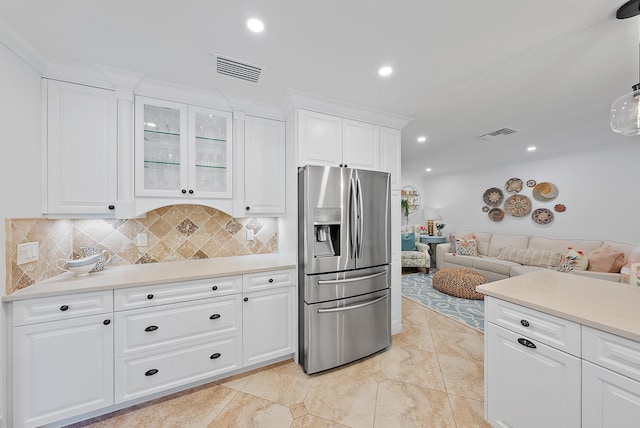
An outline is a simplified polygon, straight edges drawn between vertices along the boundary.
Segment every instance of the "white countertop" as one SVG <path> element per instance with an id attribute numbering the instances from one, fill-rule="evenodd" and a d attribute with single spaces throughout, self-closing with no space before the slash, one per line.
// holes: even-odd
<path id="1" fill-rule="evenodd" d="M 490 296 L 517 304 L 634 340 L 640 341 L 640 286 L 634 286 L 548 270 L 544 270 L 484 284 L 477 287 L 477 291 Z"/>
<path id="2" fill-rule="evenodd" d="M 240 256 L 143 264 L 107 267 L 102 271 L 94 273 L 81 277 L 77 277 L 70 273 L 65 273 L 17 291 L 2 298 L 3 302 L 67 294 L 77 292 L 84 292 L 110 290 L 145 285 L 236 275 L 282 269 L 295 268 L 295 256 L 276 253 L 277 254 Z"/>

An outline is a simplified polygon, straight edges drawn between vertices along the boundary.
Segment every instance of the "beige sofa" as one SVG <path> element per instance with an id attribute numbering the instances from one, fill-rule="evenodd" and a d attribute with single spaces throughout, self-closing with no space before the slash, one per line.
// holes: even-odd
<path id="1" fill-rule="evenodd" d="M 548 268 L 542 267 L 522 265 L 518 263 L 497 258 L 500 251 L 505 247 L 557 252 L 565 255 L 569 246 L 582 251 L 587 255 L 592 251 L 605 245 L 610 245 L 613 250 L 624 253 L 626 260 L 636 245 L 612 241 L 576 239 L 556 239 L 525 235 L 512 235 L 471 231 L 467 230 L 455 230 L 454 236 L 462 237 L 471 234 L 475 235 L 479 257 L 459 255 L 449 253 L 450 243 L 439 244 L 436 248 L 436 265 L 437 269 L 450 268 L 465 268 L 477 271 L 493 281 Z M 624 267 L 621 273 L 611 273 L 582 270 L 574 270 L 570 273 L 617 282 L 626 275 L 625 279 L 628 280 L 628 268 Z"/>

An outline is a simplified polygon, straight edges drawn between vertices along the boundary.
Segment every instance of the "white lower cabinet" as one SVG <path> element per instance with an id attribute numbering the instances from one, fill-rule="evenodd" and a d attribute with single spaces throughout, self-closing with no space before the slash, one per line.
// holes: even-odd
<path id="1" fill-rule="evenodd" d="M 294 287 L 290 286 L 271 290 L 253 292 L 244 294 L 243 321 L 243 365 L 247 366 L 274 359 L 294 352 Z"/>
<path id="2" fill-rule="evenodd" d="M 13 421 L 7 426 L 24 427 L 35 427 L 106 407 L 113 404 L 113 332 L 112 313 L 20 326 L 13 328 L 13 393 L 11 399 L 13 403 Z"/>
<path id="3" fill-rule="evenodd" d="M 556 427 L 561 428 L 580 427 L 580 370 L 580 359 L 539 342 L 530 340 L 519 334 L 488 322 L 485 338 L 487 342 L 488 408 L 487 419 L 492 426 L 522 428 Z"/>
<path id="4" fill-rule="evenodd" d="M 86 415 L 112 411 L 133 400 L 155 397 L 222 377 L 226 374 L 293 355 L 295 348 L 295 269 L 280 269 L 272 271 L 86 293 L 22 300 L 9 303 L 9 372 L 8 381 L 13 392 L 8 399 L 10 407 L 8 427 L 36 427 Z"/>

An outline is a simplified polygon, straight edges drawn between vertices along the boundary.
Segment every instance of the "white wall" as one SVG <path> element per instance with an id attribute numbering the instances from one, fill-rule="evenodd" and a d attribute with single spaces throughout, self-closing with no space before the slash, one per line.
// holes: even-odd
<path id="1" fill-rule="evenodd" d="M 440 209 L 447 233 L 459 228 L 500 233 L 516 233 L 559 238 L 576 238 L 607 239 L 640 244 L 640 137 L 630 137 L 628 144 L 562 157 L 488 169 L 480 169 L 457 174 L 428 177 L 422 179 L 423 200 Z M 530 216 L 516 218 L 506 215 L 502 222 L 492 222 L 483 211 L 483 193 L 490 187 L 504 188 L 506 181 L 514 176 L 525 181 L 532 179 L 539 183 L 546 181 L 554 183 L 559 188 L 559 196 L 551 202 L 539 202 L 531 197 L 531 189 L 525 185 L 521 193 L 532 198 L 533 208 L 548 208 L 555 213 L 555 222 L 544 226 L 533 223 Z M 566 205 L 567 209 L 564 213 L 556 213 L 552 207 L 558 203 Z"/>
<path id="2" fill-rule="evenodd" d="M 0 123 L 2 131 L 0 138 L 0 258 L 0 279 L 2 286 L 1 295 L 6 295 L 6 243 L 5 219 L 19 217 L 35 217 L 41 214 L 41 95 L 40 74 L 25 63 L 10 51 L 4 44 L 0 43 L 0 108 Z M 4 379 L 0 379 L 0 394 L 4 395 L 5 387 Z M 4 310 L 2 310 L 0 326 L 0 331 L 4 331 Z M 4 352 L 0 352 L 0 367 L 4 367 Z M 1 417 L 4 413 L 4 397 L 0 396 L 2 407 Z M 5 335 L 2 333 L 2 350 L 5 350 Z"/>

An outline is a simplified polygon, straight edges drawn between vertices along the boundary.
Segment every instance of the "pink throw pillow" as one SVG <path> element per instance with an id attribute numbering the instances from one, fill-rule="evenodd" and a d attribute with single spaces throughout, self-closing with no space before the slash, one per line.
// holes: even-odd
<path id="1" fill-rule="evenodd" d="M 588 271 L 606 272 L 613 273 L 619 273 L 625 262 L 625 257 L 623 252 L 614 252 L 609 245 L 607 245 L 592 251 L 588 256 Z"/>
<path id="2" fill-rule="evenodd" d="M 449 235 L 450 247 L 448 253 L 456 253 L 456 239 L 468 240 L 477 238 L 476 237 L 473 233 L 472 233 L 462 236 L 456 236 L 451 232 Z"/>

